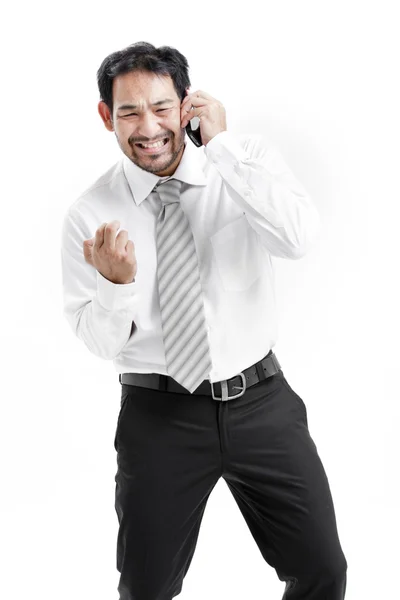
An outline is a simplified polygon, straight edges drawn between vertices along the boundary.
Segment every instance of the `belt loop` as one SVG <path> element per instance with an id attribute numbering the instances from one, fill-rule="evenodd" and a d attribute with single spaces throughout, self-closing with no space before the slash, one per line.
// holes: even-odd
<path id="1" fill-rule="evenodd" d="M 261 381 L 267 378 L 266 377 L 261 361 L 255 364 L 256 370 L 260 381 Z"/>
<path id="2" fill-rule="evenodd" d="M 159 390 L 164 392 L 168 390 L 167 389 L 168 377 L 162 374 L 160 374 L 159 377 Z"/>

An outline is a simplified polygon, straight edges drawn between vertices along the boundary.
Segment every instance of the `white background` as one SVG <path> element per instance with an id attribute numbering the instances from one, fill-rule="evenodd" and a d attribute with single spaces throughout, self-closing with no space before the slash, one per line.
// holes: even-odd
<path id="1" fill-rule="evenodd" d="M 286 161 L 310 193 L 323 219 L 322 233 L 316 247 L 300 261 L 275 259 L 280 335 L 275 350 L 289 382 L 307 404 L 309 427 L 327 472 L 335 505 L 340 538 L 349 566 L 346 600 L 394 597 L 397 582 L 400 493 L 398 484 L 399 362 L 399 138 L 399 41 L 396 2 L 327 2 L 319 0 L 230 4 L 179 2 L 120 2 L 20 3 L 3 11 L 1 70 L 2 92 L 1 266 L 2 362 L 0 435 L 1 465 L 1 597 L 49 600 L 117 600 L 118 573 L 115 566 L 117 518 L 114 508 L 116 458 L 113 443 L 121 389 L 113 364 L 94 357 L 72 333 L 62 313 L 60 246 L 61 223 L 66 210 L 84 189 L 121 156 L 114 134 L 107 133 L 97 112 L 96 70 L 106 55 L 138 40 L 177 47 L 189 60 L 192 90 L 203 89 L 224 103 L 231 132 L 264 133 L 279 147 Z M 194 557 L 180 596 L 182 600 L 243 599 L 260 600 L 281 598 L 284 588 L 272 567 L 265 563 L 226 485 L 221 478 L 209 499 Z"/>

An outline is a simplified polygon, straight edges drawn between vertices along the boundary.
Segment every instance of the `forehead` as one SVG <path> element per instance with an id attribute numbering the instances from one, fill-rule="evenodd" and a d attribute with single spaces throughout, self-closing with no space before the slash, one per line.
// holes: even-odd
<path id="1" fill-rule="evenodd" d="M 138 71 L 118 75 L 113 81 L 113 101 L 116 108 L 120 105 L 128 102 L 136 104 L 143 103 L 152 103 L 167 98 L 178 98 L 172 79 L 169 75 L 158 75 L 153 73 Z"/>

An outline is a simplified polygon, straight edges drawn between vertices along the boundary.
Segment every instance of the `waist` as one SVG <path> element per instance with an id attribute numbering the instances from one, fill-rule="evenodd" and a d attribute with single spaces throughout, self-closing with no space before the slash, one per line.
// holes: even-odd
<path id="1" fill-rule="evenodd" d="M 215 400 L 224 401 L 239 397 L 245 393 L 246 389 L 267 378 L 272 376 L 281 370 L 281 366 L 274 352 L 271 349 L 268 354 L 262 359 L 229 379 L 213 382 L 207 379 L 203 381 L 193 393 L 196 395 L 205 395 L 210 396 Z M 189 391 L 169 376 L 157 373 L 123 373 L 119 375 L 119 380 L 121 384 L 150 388 L 166 392 L 180 393 L 189 394 Z"/>

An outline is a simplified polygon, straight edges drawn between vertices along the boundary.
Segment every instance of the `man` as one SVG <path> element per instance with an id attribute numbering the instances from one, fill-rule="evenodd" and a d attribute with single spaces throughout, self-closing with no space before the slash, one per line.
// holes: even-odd
<path id="1" fill-rule="evenodd" d="M 122 385 L 121 405 L 114 440 L 118 463 L 115 506 L 119 522 L 117 549 L 120 600 L 167 600 L 179 594 L 194 553 L 202 518 L 209 495 L 221 476 L 225 479 L 264 558 L 286 584 L 284 598 L 295 600 L 339 600 L 345 597 L 347 563 L 339 541 L 329 483 L 308 429 L 306 405 L 289 385 L 272 350 L 277 338 L 271 256 L 299 259 L 315 239 L 319 223 L 318 214 L 302 185 L 296 179 L 277 150 L 258 135 L 235 136 L 227 130 L 225 107 L 211 95 L 201 90 L 191 93 L 187 59 L 175 49 L 141 42 L 107 56 L 97 72 L 101 100 L 97 108 L 107 130 L 114 132 L 124 156 L 76 200 L 65 216 L 62 238 L 62 259 L 65 314 L 73 330 L 94 355 L 113 361 Z M 199 118 L 202 148 L 197 148 L 186 135 L 186 126 L 195 117 Z"/>

